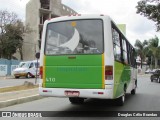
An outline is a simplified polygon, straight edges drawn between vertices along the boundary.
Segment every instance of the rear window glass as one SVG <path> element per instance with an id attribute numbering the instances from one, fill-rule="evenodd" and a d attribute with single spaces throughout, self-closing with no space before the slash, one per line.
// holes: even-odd
<path id="1" fill-rule="evenodd" d="M 68 21 L 52 23 L 49 23 L 47 27 L 46 43 L 45 48 L 45 54 L 48 55 L 52 55 L 71 54 L 99 54 L 103 53 L 103 24 L 102 20 L 98 19 L 99 20 L 96 19 L 92 20 L 82 20 Z"/>

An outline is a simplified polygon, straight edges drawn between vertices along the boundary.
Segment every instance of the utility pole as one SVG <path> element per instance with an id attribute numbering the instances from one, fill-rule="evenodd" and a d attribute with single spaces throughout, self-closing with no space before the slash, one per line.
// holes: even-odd
<path id="1" fill-rule="evenodd" d="M 153 69 L 152 64 L 152 55 L 151 58 L 151 71 Z"/>

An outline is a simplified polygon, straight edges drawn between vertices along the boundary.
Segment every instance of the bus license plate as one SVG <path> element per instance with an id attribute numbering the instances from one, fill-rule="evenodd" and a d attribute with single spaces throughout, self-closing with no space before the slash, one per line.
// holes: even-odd
<path id="1" fill-rule="evenodd" d="M 65 91 L 65 95 L 68 96 L 72 96 L 76 97 L 79 96 L 80 92 L 79 94 L 79 91 Z"/>

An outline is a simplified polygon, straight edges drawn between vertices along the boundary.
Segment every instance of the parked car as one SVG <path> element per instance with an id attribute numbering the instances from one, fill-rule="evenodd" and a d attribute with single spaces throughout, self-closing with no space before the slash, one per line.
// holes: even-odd
<path id="1" fill-rule="evenodd" d="M 160 82 L 160 69 L 157 69 L 153 74 L 153 76 L 152 74 L 150 78 L 151 80 L 152 83 L 155 79 L 159 84 Z"/>
<path id="2" fill-rule="evenodd" d="M 157 71 L 155 70 L 159 70 L 157 69 L 153 69 L 153 71 L 152 69 L 150 73 L 153 74 Z"/>
<path id="3" fill-rule="evenodd" d="M 145 74 L 149 74 L 153 71 L 151 69 L 147 69 L 145 72 Z"/>
<path id="4" fill-rule="evenodd" d="M 14 70 L 13 69 L 13 73 L 15 77 L 15 78 L 24 77 L 28 78 L 33 77 L 37 76 L 36 75 L 36 71 L 38 76 L 39 74 L 39 61 L 37 65 L 37 61 L 35 60 L 33 61 L 20 62 L 19 67 Z"/>

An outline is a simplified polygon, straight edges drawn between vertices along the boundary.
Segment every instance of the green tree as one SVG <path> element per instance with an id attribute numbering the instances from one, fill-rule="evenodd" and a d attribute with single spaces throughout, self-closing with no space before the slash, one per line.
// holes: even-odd
<path id="1" fill-rule="evenodd" d="M 156 24 L 157 30 L 158 32 L 160 29 L 160 0 L 141 0 L 140 2 L 139 0 L 137 7 L 136 5 L 137 11 L 137 13 L 146 17 L 149 19 L 153 20 Z"/>
<path id="2" fill-rule="evenodd" d="M 142 69 L 142 64 L 145 60 L 146 56 L 148 52 L 148 43 L 145 39 L 143 42 L 143 44 L 140 40 L 136 40 L 135 45 L 134 45 L 136 48 L 137 56 L 140 56 L 141 60 L 141 67 Z"/>
<path id="3" fill-rule="evenodd" d="M 17 14 L 15 13 L 11 13 L 6 10 L 0 10 L 0 52 L 1 50 L 0 55 L 0 57 L 3 58 L 11 59 L 11 56 L 16 52 L 16 48 L 15 44 L 17 44 L 17 41 L 14 40 L 19 39 L 17 36 L 19 36 L 18 33 L 18 32 L 16 27 L 19 20 Z"/>
<path id="4" fill-rule="evenodd" d="M 151 51 L 155 61 L 155 68 L 157 68 L 158 59 L 160 58 L 160 51 L 159 40 L 157 36 L 154 37 L 156 38 L 153 38 L 149 39 L 149 46 L 148 44 L 149 48 L 150 52 Z"/>
<path id="5" fill-rule="evenodd" d="M 9 59 L 11 59 L 13 54 L 17 52 L 18 49 L 22 48 L 23 42 L 23 37 L 22 39 L 23 33 L 24 32 L 20 29 L 23 29 L 21 28 L 21 24 L 18 20 L 17 24 L 13 25 L 14 24 L 7 24 L 5 27 L 6 34 L 5 32 L 4 36 L 5 36 L 3 41 L 4 41 L 5 46 L 3 46 L 3 52 L 6 54 L 3 54 L 3 57 Z M 21 59 L 23 59 L 22 57 Z"/>
<path id="6" fill-rule="evenodd" d="M 23 54 L 22 50 L 23 42 L 23 37 L 25 33 L 28 33 L 32 31 L 30 29 L 27 25 L 26 28 L 18 17 L 16 13 L 12 12 L 13 13 L 6 11 L 8 10 L 0 10 L 0 58 L 2 58 L 11 59 L 14 53 L 19 52 L 21 57 L 21 60 L 23 60 Z"/>

